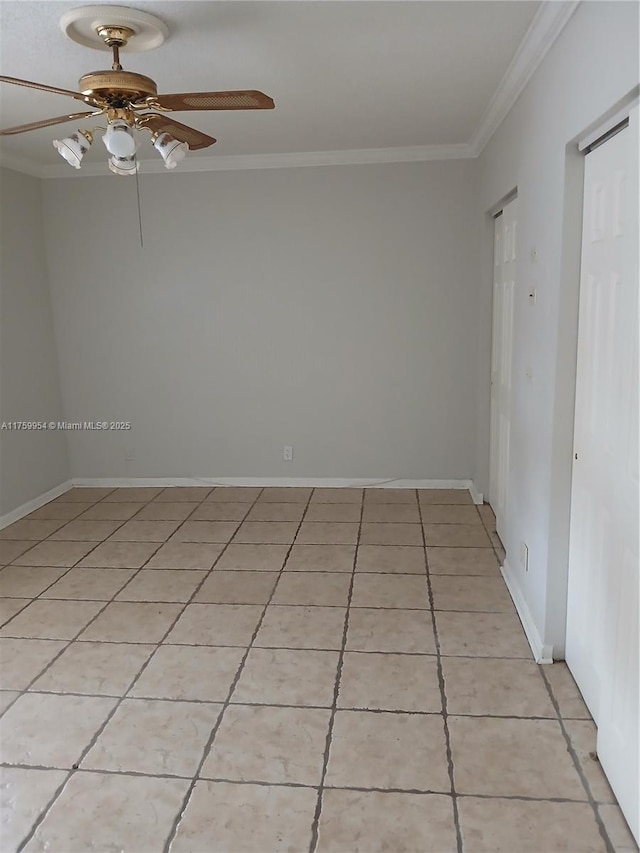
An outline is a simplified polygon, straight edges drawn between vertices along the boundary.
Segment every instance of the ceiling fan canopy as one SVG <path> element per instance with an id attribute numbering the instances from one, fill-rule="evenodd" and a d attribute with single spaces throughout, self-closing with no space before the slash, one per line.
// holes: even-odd
<path id="1" fill-rule="evenodd" d="M 1 75 L 0 82 L 68 96 L 90 107 L 93 111 L 76 112 L 0 130 L 0 136 L 14 135 L 66 122 L 106 115 L 108 123 L 124 123 L 128 128 L 149 131 L 154 145 L 163 133 L 194 150 L 208 147 L 217 142 L 215 138 L 171 118 L 168 113 L 182 111 L 197 111 L 274 109 L 273 99 L 257 90 L 219 91 L 159 94 L 155 80 L 144 75 L 123 70 L 120 60 L 120 49 L 132 45 L 131 50 L 149 50 L 161 44 L 168 33 L 166 25 L 156 17 L 140 11 L 116 6 L 93 6 L 72 10 L 61 18 L 61 27 L 69 37 L 83 45 L 112 52 L 112 69 L 89 72 L 81 77 L 76 91 Z M 131 169 L 122 169 L 121 164 L 117 174 L 131 174 Z M 78 155 L 78 164 L 71 162 L 78 168 L 84 149 Z"/>

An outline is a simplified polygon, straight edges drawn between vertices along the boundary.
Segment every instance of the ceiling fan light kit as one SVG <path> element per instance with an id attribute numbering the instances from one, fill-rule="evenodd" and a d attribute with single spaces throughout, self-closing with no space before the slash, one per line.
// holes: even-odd
<path id="1" fill-rule="evenodd" d="M 110 171 L 119 175 L 136 174 L 139 169 L 136 153 L 138 146 L 134 131 L 149 131 L 151 143 L 161 156 L 167 169 L 174 169 L 190 150 L 198 150 L 213 145 L 217 139 L 171 118 L 166 114 L 176 111 L 273 109 L 275 105 L 270 97 L 256 90 L 187 93 L 159 95 L 155 81 L 144 75 L 123 70 L 120 60 L 120 48 L 135 52 L 155 49 L 168 37 L 168 28 L 159 18 L 124 6 L 83 6 L 65 13 L 60 20 L 61 29 L 69 38 L 86 47 L 112 51 L 112 70 L 91 72 L 80 77 L 77 92 L 6 76 L 0 76 L 1 82 L 68 96 L 80 101 L 97 111 L 70 114 L 1 130 L 0 136 L 17 134 L 69 121 L 106 115 L 107 127 L 102 139 L 110 155 L 108 162 Z M 68 137 L 52 142 L 60 154 L 72 167 L 78 169 L 93 140 L 92 131 L 79 129 Z"/>

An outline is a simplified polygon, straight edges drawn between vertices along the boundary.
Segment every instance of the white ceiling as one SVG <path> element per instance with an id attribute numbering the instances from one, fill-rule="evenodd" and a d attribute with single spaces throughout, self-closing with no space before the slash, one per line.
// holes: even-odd
<path id="1" fill-rule="evenodd" d="M 175 117 L 218 138 L 216 147 L 188 155 L 192 158 L 215 155 L 255 155 L 462 144 L 469 142 L 541 4 L 520 0 L 508 2 L 468 2 L 328 0 L 256 0 L 153 2 L 119 0 L 116 5 L 130 5 L 160 16 L 170 28 L 169 38 L 159 49 L 143 54 L 122 52 L 123 67 L 155 78 L 160 92 L 258 88 L 275 98 L 275 111 L 180 113 Z M 1 0 L 0 5 L 0 73 L 75 90 L 81 74 L 109 66 L 109 55 L 85 48 L 66 39 L 59 27 L 60 15 L 81 3 Z M 72 99 L 3 84 L 0 88 L 1 125 L 6 127 L 83 109 Z M 60 164 L 50 140 L 76 127 L 71 123 L 2 139 L 0 152 L 44 166 Z M 144 145 L 139 155 L 157 159 L 150 145 Z M 86 160 L 106 159 L 93 150 Z"/>

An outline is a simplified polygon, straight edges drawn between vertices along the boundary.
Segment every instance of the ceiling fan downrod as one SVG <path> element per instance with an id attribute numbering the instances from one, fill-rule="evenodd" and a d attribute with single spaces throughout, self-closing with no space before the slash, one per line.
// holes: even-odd
<path id="1" fill-rule="evenodd" d="M 136 33 L 131 28 L 124 26 L 118 26 L 102 25 L 96 29 L 97 34 L 102 38 L 106 45 L 112 49 L 113 53 L 113 58 L 112 71 L 123 71 L 122 67 L 120 63 L 119 50 L 126 45 L 128 41 Z"/>

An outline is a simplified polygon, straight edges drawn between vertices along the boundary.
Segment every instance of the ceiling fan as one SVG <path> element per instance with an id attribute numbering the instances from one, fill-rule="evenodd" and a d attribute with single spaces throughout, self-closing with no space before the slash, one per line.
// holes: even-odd
<path id="1" fill-rule="evenodd" d="M 70 38 L 84 45 L 112 51 L 112 69 L 86 73 L 78 82 L 79 92 L 1 75 L 0 82 L 68 96 L 93 108 L 89 111 L 71 113 L 0 130 L 0 136 L 9 136 L 70 121 L 106 115 L 107 126 L 103 141 L 110 155 L 109 167 L 115 174 L 126 175 L 136 174 L 139 166 L 135 156 L 138 145 L 133 130 L 147 130 L 151 135 L 151 141 L 162 157 L 167 168 L 174 168 L 189 150 L 199 150 L 213 145 L 217 139 L 175 120 L 168 113 L 180 111 L 274 109 L 275 103 L 270 97 L 256 90 L 221 91 L 171 94 L 158 94 L 156 82 L 145 75 L 123 70 L 120 60 L 120 50 L 137 37 L 141 37 L 137 50 L 151 49 L 163 41 L 168 31 L 165 24 L 154 16 L 124 7 L 102 6 L 80 8 L 64 15 L 61 24 Z M 79 130 L 65 139 L 52 141 L 54 145 L 69 164 L 79 169 L 82 158 L 93 142 L 91 130 Z"/>

